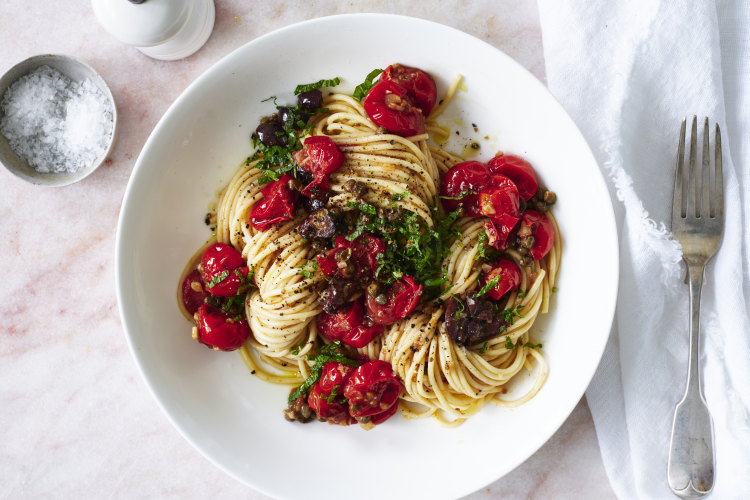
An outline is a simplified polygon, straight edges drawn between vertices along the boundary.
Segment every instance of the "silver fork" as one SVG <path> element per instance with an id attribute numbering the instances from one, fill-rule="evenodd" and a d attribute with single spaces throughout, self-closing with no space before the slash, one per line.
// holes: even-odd
<path id="1" fill-rule="evenodd" d="M 709 136 L 709 120 L 705 120 L 703 135 L 702 162 L 697 163 L 697 121 L 695 115 L 692 120 L 688 169 L 684 163 L 686 120 L 681 125 L 673 199 L 672 222 L 672 232 L 682 246 L 683 259 L 686 264 L 690 296 L 690 314 L 688 324 L 690 335 L 687 386 L 682 400 L 676 405 L 673 423 L 668 466 L 668 480 L 671 491 L 683 498 L 700 498 L 709 493 L 713 487 L 715 465 L 712 421 L 701 388 L 699 357 L 700 333 L 700 300 L 706 262 L 717 252 L 722 238 L 724 205 L 721 143 L 720 130 L 717 123 L 715 131 L 714 170 L 710 165 Z"/>

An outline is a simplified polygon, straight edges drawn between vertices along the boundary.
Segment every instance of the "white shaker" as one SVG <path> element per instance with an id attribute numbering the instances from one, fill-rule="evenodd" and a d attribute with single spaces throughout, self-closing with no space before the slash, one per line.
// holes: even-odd
<path id="1" fill-rule="evenodd" d="M 93 11 L 100 24 L 113 36 L 122 42 L 135 47 L 140 51 L 150 57 L 162 60 L 175 60 L 184 58 L 194 53 L 204 45 L 213 30 L 215 18 L 214 0 L 92 0 Z"/>

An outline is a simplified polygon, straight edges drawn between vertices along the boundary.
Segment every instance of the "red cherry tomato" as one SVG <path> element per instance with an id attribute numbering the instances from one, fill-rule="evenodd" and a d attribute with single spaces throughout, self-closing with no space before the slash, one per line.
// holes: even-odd
<path id="1" fill-rule="evenodd" d="M 321 312 L 316 318 L 316 323 L 319 331 L 323 336 L 332 341 L 340 340 L 345 344 L 358 348 L 364 347 L 374 338 L 382 333 L 385 328 L 381 325 L 376 324 L 369 327 L 364 326 L 363 322 L 364 318 L 364 307 L 363 298 L 359 299 L 342 307 L 335 313 L 331 313 Z"/>
<path id="2" fill-rule="evenodd" d="M 341 340 L 344 334 L 362 324 L 364 317 L 364 306 L 361 300 L 357 300 L 341 307 L 336 313 L 329 313 L 321 312 L 316 318 L 316 322 L 318 330 L 323 336 L 332 341 Z"/>
<path id="3" fill-rule="evenodd" d="M 501 174 L 511 179 L 517 186 L 520 197 L 527 201 L 534 196 L 538 187 L 538 181 L 533 167 L 525 160 L 519 157 L 511 155 L 499 155 L 492 158 L 487 164 L 490 173 L 495 174 Z"/>
<path id="4" fill-rule="evenodd" d="M 517 224 L 522 219 L 511 215 L 504 214 L 489 220 L 484 224 L 485 231 L 488 236 L 488 243 L 498 250 L 503 251 L 508 248 L 510 236 L 513 232 Z"/>
<path id="5" fill-rule="evenodd" d="M 293 157 L 296 163 L 303 169 L 313 174 L 313 181 L 303 188 L 301 192 L 304 196 L 310 196 L 314 187 L 319 186 L 323 189 L 329 189 L 329 177 L 331 173 L 339 169 L 345 159 L 343 154 L 329 136 L 312 136 L 305 138 L 303 148 L 293 153 Z"/>
<path id="6" fill-rule="evenodd" d="M 517 216 L 520 208 L 519 193 L 515 184 L 511 179 L 499 174 L 493 174 L 488 179 L 486 184 L 479 193 L 479 214 L 491 217 L 498 217 L 503 214 L 507 214 L 513 216 Z"/>
<path id="7" fill-rule="evenodd" d="M 342 425 L 349 425 L 355 422 L 354 418 L 350 416 L 348 405 L 343 402 L 343 396 L 331 395 L 324 392 L 318 383 L 313 385 L 308 396 L 308 406 L 315 412 L 319 419 L 327 421 L 331 424 Z"/>
<path id="8" fill-rule="evenodd" d="M 285 174 L 276 181 L 274 181 L 265 186 L 262 191 L 264 198 L 253 207 L 250 218 L 252 225 L 256 230 L 263 231 L 274 225 L 293 218 L 295 210 L 294 198 L 294 194 L 289 186 L 289 182 L 293 180 L 291 176 Z"/>
<path id="9" fill-rule="evenodd" d="M 443 177 L 440 192 L 441 201 L 445 209 L 449 211 L 455 211 L 461 203 L 467 216 L 476 217 L 480 215 L 479 198 L 478 194 L 488 180 L 488 171 L 485 165 L 477 161 L 466 161 L 453 166 Z M 465 194 L 471 192 L 473 194 Z"/>
<path id="10" fill-rule="evenodd" d="M 501 258 L 484 277 L 481 282 L 483 286 L 499 277 L 498 283 L 492 288 L 487 291 L 485 294 L 493 300 L 499 300 L 508 292 L 517 288 L 521 282 L 521 275 L 519 270 L 515 263 L 508 259 Z"/>
<path id="11" fill-rule="evenodd" d="M 433 108 L 437 98 L 437 92 L 435 83 L 433 79 L 429 74 L 422 70 L 417 68 L 397 64 L 393 64 L 385 69 L 381 76 L 381 80 L 390 80 L 406 89 L 415 102 L 417 107 L 420 108 L 425 117 L 429 115 Z"/>
<path id="12" fill-rule="evenodd" d="M 529 253 L 535 261 L 544 257 L 550 251 L 554 244 L 555 240 L 555 232 L 554 227 L 550 221 L 543 213 L 533 210 L 526 210 L 523 214 L 521 222 L 529 227 L 534 238 L 534 245 L 529 249 Z"/>
<path id="13" fill-rule="evenodd" d="M 424 133 L 425 129 L 424 116 L 421 110 L 414 103 L 412 99 L 408 94 L 408 90 L 392 81 L 382 80 L 372 87 L 363 101 L 364 109 L 371 120 L 378 126 L 382 127 L 395 134 L 407 137 Z"/>
<path id="14" fill-rule="evenodd" d="M 366 362 L 354 370 L 344 388 L 344 396 L 349 400 L 349 414 L 362 423 L 379 423 L 395 413 L 393 408 L 397 407 L 401 389 L 401 385 L 389 363 L 380 360 Z M 376 418 L 379 414 L 382 418 Z"/>
<path id="15" fill-rule="evenodd" d="M 235 350 L 242 346 L 249 336 L 251 332 L 247 322 L 243 319 L 236 320 L 220 309 L 214 307 L 204 303 L 198 310 L 198 329 L 197 340 L 207 346 L 218 350 L 229 351 Z"/>
<path id="16" fill-rule="evenodd" d="M 343 389 L 355 368 L 332 360 L 324 365 L 318 384 L 323 392 L 329 395 L 335 387 L 339 395 L 343 395 Z"/>
<path id="17" fill-rule="evenodd" d="M 232 296 L 236 295 L 244 277 L 249 273 L 246 263 L 240 252 L 230 245 L 222 243 L 215 243 L 207 248 L 204 252 L 201 259 L 201 273 L 206 291 L 217 296 Z"/>
<path id="18" fill-rule="evenodd" d="M 409 276 L 405 276 L 391 284 L 386 293 L 386 304 L 379 304 L 374 297 L 367 294 L 366 302 L 368 314 L 374 323 L 381 325 L 389 325 L 408 316 L 415 308 L 420 298 L 423 289 L 422 285 L 417 284 L 415 280 Z"/>
<path id="19" fill-rule="evenodd" d="M 194 315 L 209 295 L 205 290 L 205 285 L 202 279 L 199 271 L 196 269 L 187 275 L 182 284 L 182 301 L 183 305 L 189 314 Z"/>
<path id="20" fill-rule="evenodd" d="M 377 255 L 385 252 L 385 245 L 382 240 L 368 233 L 364 233 L 355 240 L 351 242 L 341 235 L 336 238 L 334 249 L 329 250 L 323 255 L 319 255 L 316 259 L 321 272 L 327 277 L 340 277 L 336 254 L 347 249 L 351 249 L 351 259 L 353 259 L 357 272 L 356 277 L 373 277 L 378 267 L 377 259 Z"/>

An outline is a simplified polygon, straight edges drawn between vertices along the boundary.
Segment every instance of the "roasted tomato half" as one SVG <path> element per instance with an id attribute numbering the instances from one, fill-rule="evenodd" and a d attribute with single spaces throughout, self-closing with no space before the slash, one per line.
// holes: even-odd
<path id="1" fill-rule="evenodd" d="M 493 174 L 488 178 L 486 183 L 479 193 L 479 214 L 491 217 L 498 217 L 505 214 L 513 216 L 518 216 L 520 207 L 519 193 L 515 184 L 511 179 L 499 174 Z"/>
<path id="2" fill-rule="evenodd" d="M 270 227 L 293 218 L 295 210 L 295 194 L 290 187 L 290 182 L 293 182 L 293 178 L 286 174 L 277 180 L 267 184 L 262 190 L 264 198 L 254 206 L 251 212 L 250 219 L 252 225 L 256 230 L 265 231 Z"/>
<path id="3" fill-rule="evenodd" d="M 488 239 L 489 244 L 498 250 L 503 251 L 507 249 L 511 240 L 511 236 L 518 223 L 521 219 L 512 215 L 504 214 L 497 217 L 493 218 L 485 222 L 484 226 Z"/>
<path id="4" fill-rule="evenodd" d="M 371 120 L 378 126 L 382 127 L 395 134 L 407 137 L 425 133 L 425 121 L 423 113 L 410 96 L 408 90 L 392 81 L 382 79 L 372 87 L 363 101 L 364 109 Z"/>
<path id="5" fill-rule="evenodd" d="M 521 226 L 519 229 L 519 237 L 528 237 L 526 233 L 530 233 L 533 238 L 533 245 L 530 246 L 529 253 L 534 260 L 538 260 L 546 256 L 553 246 L 555 241 L 555 232 L 553 224 L 543 213 L 533 210 L 527 210 L 523 213 Z"/>
<path id="6" fill-rule="evenodd" d="M 198 311 L 197 340 L 207 346 L 217 350 L 230 351 L 235 350 L 242 346 L 252 332 L 244 318 L 233 318 L 223 311 L 208 304 L 202 304 Z"/>
<path id="7" fill-rule="evenodd" d="M 488 171 L 485 165 L 477 161 L 466 161 L 458 164 L 449 169 L 443 177 L 440 192 L 440 199 L 446 211 L 453 211 L 463 204 L 465 216 L 476 217 L 481 215 L 479 200 L 479 193 L 487 181 L 488 177 Z"/>
<path id="8" fill-rule="evenodd" d="M 429 115 L 433 108 L 437 98 L 437 92 L 435 83 L 432 77 L 427 73 L 420 69 L 399 64 L 393 64 L 385 69 L 381 76 L 381 80 L 390 80 L 406 89 L 426 118 Z"/>
<path id="9" fill-rule="evenodd" d="M 356 348 L 360 348 L 365 346 L 384 331 L 384 326 L 376 324 L 369 326 L 364 326 L 364 316 L 365 310 L 363 298 L 357 300 L 341 307 L 334 313 L 321 312 L 316 318 L 316 323 L 318 330 L 323 336 L 332 341 L 340 340 L 344 343 L 352 346 Z"/>
<path id="10" fill-rule="evenodd" d="M 498 155 L 489 160 L 487 164 L 490 173 L 495 174 L 500 174 L 509 178 L 516 184 L 520 197 L 527 201 L 533 197 L 537 190 L 538 186 L 537 178 L 534 170 L 530 163 L 519 157 L 511 155 Z"/>
<path id="11" fill-rule="evenodd" d="M 326 421 L 331 424 L 340 425 L 350 425 L 356 421 L 349 413 L 349 408 L 343 395 L 327 393 L 322 389 L 319 383 L 315 383 L 311 389 L 307 399 L 309 407 L 313 410 L 320 420 Z"/>
<path id="12" fill-rule="evenodd" d="M 517 288 L 521 282 L 521 275 L 519 270 L 515 263 L 509 259 L 501 258 L 495 263 L 490 271 L 486 273 L 482 280 L 482 285 L 484 286 L 496 279 L 498 280 L 497 284 L 486 292 L 486 295 L 493 300 L 499 300 L 508 292 Z"/>
<path id="13" fill-rule="evenodd" d="M 230 245 L 222 243 L 215 243 L 207 248 L 202 255 L 200 267 L 202 280 L 205 284 L 205 290 L 215 296 L 235 296 L 248 272 L 245 261 L 240 252 Z M 185 296 L 183 287 L 183 301 Z"/>
<path id="14" fill-rule="evenodd" d="M 302 189 L 301 194 L 305 196 L 310 197 L 314 188 L 328 189 L 329 185 L 329 177 L 331 173 L 339 169 L 345 159 L 343 154 L 338 148 L 331 138 L 327 136 L 313 136 L 305 138 L 303 148 L 293 153 L 293 157 L 296 163 L 303 169 L 309 172 L 313 175 L 313 181 Z"/>
<path id="15" fill-rule="evenodd" d="M 415 308 L 418 303 L 422 293 L 423 287 L 419 284 L 410 276 L 406 276 L 401 278 L 393 283 L 382 293 L 372 296 L 368 292 L 366 302 L 368 315 L 376 324 L 383 325 L 389 325 L 408 316 Z"/>
<path id="16" fill-rule="evenodd" d="M 344 388 L 344 396 L 349 400 L 349 414 L 363 424 L 379 424 L 391 416 L 396 412 L 401 391 L 401 385 L 389 363 L 380 360 L 366 362 L 354 370 Z"/>

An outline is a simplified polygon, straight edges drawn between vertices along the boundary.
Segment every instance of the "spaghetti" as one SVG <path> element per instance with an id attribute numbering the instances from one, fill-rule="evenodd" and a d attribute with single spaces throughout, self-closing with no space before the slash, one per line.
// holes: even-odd
<path id="1" fill-rule="evenodd" d="M 405 417 L 434 416 L 446 423 L 459 423 L 490 401 L 509 406 L 521 404 L 535 395 L 546 380 L 547 364 L 529 334 L 538 314 L 547 313 L 561 258 L 561 243 L 556 222 L 549 211 L 544 212 L 554 231 L 551 247 L 543 257 L 532 261 L 523 245 L 506 248 L 501 255 L 519 269 L 519 285 L 505 294 L 494 312 L 503 318 L 501 330 L 477 343 L 458 343 L 449 331 L 460 314 L 445 311 L 452 305 L 481 301 L 479 294 L 500 281 L 489 282 L 487 275 L 490 246 L 486 217 L 455 216 L 441 268 L 443 278 L 409 315 L 385 326 L 383 333 L 356 350 L 363 358 L 388 362 L 403 387 L 400 407 Z M 298 386 L 310 377 L 314 365 L 309 356 L 330 342 L 319 330 L 316 318 L 322 314 L 321 293 L 328 279 L 318 265 L 310 265 L 322 251 L 299 231 L 307 216 L 299 211 L 280 223 L 258 231 L 251 222 L 253 209 L 266 198 L 260 181 L 264 175 L 257 158 L 242 165 L 224 189 L 216 214 L 215 242 L 228 244 L 239 251 L 251 272 L 248 278 L 252 283 L 244 301 L 244 315 L 252 333 L 238 350 L 251 373 L 270 382 Z M 362 103 L 350 95 L 331 93 L 322 100 L 325 112 L 312 115 L 308 135 L 329 137 L 344 156 L 343 165 L 329 175 L 327 207 L 340 213 L 357 213 L 361 207 L 372 207 L 379 214 L 392 210 L 415 215 L 415 223 L 430 231 L 449 215 L 437 200 L 444 190 L 443 176 L 464 160 L 430 143 L 430 137 L 441 130 L 435 120 L 452 99 L 460 79 L 455 79 L 444 99 L 428 118 L 424 133 L 406 137 L 388 132 L 371 121 Z M 502 398 L 509 381 L 524 370 L 533 371 L 534 385 L 521 397 L 510 402 Z M 186 270 L 183 280 L 196 265 L 203 248 Z M 351 191 L 352 181 L 362 188 L 357 192 Z"/>

